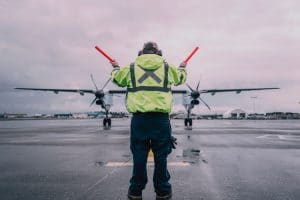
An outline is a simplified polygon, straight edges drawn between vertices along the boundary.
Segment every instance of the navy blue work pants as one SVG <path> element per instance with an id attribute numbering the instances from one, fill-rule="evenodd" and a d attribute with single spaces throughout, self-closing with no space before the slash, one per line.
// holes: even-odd
<path id="1" fill-rule="evenodd" d="M 133 164 L 132 178 L 130 179 L 130 183 L 129 192 L 133 194 L 140 195 L 145 187 L 147 180 L 147 158 L 150 147 L 152 150 L 154 155 L 155 169 L 154 167 L 153 181 L 156 194 L 167 194 L 171 192 L 171 184 L 169 183 L 170 175 L 167 169 L 167 157 L 171 152 L 172 148 L 171 143 L 171 127 L 169 117 L 167 113 L 135 113 L 132 118 L 131 125 L 131 129 L 130 146 L 133 156 Z"/>

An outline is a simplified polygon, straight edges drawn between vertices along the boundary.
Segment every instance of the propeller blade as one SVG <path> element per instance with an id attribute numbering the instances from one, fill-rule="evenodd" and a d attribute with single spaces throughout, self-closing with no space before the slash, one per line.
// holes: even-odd
<path id="1" fill-rule="evenodd" d="M 201 80 L 199 80 L 196 88 L 197 92 L 200 84 L 200 81 Z"/>
<path id="2" fill-rule="evenodd" d="M 209 110 L 211 110 L 211 109 L 205 101 L 200 97 L 198 98 L 200 99 L 202 103 L 204 103 Z"/>
<path id="3" fill-rule="evenodd" d="M 102 88 L 101 90 L 103 90 L 111 80 L 111 78 L 109 78 Z"/>
<path id="4" fill-rule="evenodd" d="M 97 99 L 97 98 L 96 96 L 92 102 L 91 101 L 90 107 L 94 104 Z"/>
<path id="5" fill-rule="evenodd" d="M 186 83 L 187 86 L 190 90 L 191 92 L 195 91 L 187 84 Z"/>
<path id="6" fill-rule="evenodd" d="M 91 77 L 91 79 L 96 89 L 97 90 L 98 90 L 97 86 L 95 82 L 92 74 L 90 75 Z"/>

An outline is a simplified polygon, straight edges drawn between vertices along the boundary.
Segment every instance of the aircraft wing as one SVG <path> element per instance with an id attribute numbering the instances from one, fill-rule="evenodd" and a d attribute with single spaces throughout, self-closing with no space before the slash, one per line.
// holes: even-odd
<path id="1" fill-rule="evenodd" d="M 281 89 L 276 87 L 275 87 L 272 87 L 268 88 L 243 88 L 227 89 L 214 89 L 202 90 L 198 91 L 202 94 L 203 93 L 211 93 L 213 96 L 215 93 L 224 92 L 236 92 L 238 94 L 242 92 L 243 91 L 247 91 L 262 90 L 266 90 Z"/>
<path id="2" fill-rule="evenodd" d="M 43 91 L 51 91 L 57 94 L 60 92 L 69 92 L 78 93 L 82 95 L 84 95 L 84 93 L 90 93 L 95 94 L 95 91 L 94 90 L 86 89 L 56 89 L 40 88 L 16 88 L 14 89 L 23 90 L 28 90 Z"/>
<path id="3" fill-rule="evenodd" d="M 108 93 L 111 94 L 126 94 L 127 92 L 127 90 L 109 90 Z M 172 93 L 175 94 L 186 94 L 187 92 L 187 90 L 172 90 Z"/>
<path id="4" fill-rule="evenodd" d="M 90 93 L 95 94 L 96 91 L 88 89 L 59 89 L 41 88 L 13 88 L 15 89 L 22 90 L 26 90 L 43 91 L 48 91 L 56 93 L 56 94 L 60 92 L 70 92 L 83 94 L 86 93 Z M 126 94 L 127 92 L 127 90 L 108 90 L 108 93 L 111 94 Z M 186 94 L 187 92 L 187 90 L 172 90 L 172 93 L 175 94 Z"/>
<path id="5" fill-rule="evenodd" d="M 172 93 L 175 94 L 185 94 L 189 92 L 186 90 L 172 90 Z"/>
<path id="6" fill-rule="evenodd" d="M 108 90 L 108 93 L 111 94 L 126 94 L 127 92 L 127 90 Z"/>

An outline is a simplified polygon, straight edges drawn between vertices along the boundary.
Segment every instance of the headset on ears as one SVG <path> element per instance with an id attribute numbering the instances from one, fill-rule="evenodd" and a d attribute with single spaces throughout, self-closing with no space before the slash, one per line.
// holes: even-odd
<path id="1" fill-rule="evenodd" d="M 160 56 L 162 56 L 162 51 L 161 50 L 157 50 L 157 51 L 153 53 L 156 54 Z M 138 53 L 138 56 L 145 54 L 146 53 L 142 50 L 141 49 Z"/>
<path id="2" fill-rule="evenodd" d="M 160 56 L 162 56 L 162 51 L 160 50 L 158 50 L 156 54 Z"/>

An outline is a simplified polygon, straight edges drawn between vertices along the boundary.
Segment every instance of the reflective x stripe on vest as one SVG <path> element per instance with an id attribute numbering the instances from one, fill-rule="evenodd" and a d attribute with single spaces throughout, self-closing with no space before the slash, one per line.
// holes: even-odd
<path id="1" fill-rule="evenodd" d="M 138 81 L 140 83 L 144 82 L 144 80 L 145 80 L 149 77 L 150 77 L 156 81 L 158 83 L 162 82 L 161 81 L 161 80 L 154 72 L 158 69 L 152 70 L 150 70 L 144 69 L 138 65 L 140 68 L 141 69 L 145 72 L 140 78 Z"/>
<path id="2" fill-rule="evenodd" d="M 168 88 L 168 73 L 169 67 L 167 63 L 164 64 L 164 79 L 163 86 L 136 86 L 136 80 L 134 67 L 134 63 L 131 63 L 130 66 L 130 71 L 132 86 L 132 88 L 127 88 L 128 93 L 129 92 L 146 91 L 153 91 L 168 92 L 172 89 Z M 157 83 L 161 83 L 162 80 L 155 74 L 153 70 L 148 70 L 142 69 L 146 72 L 139 78 L 138 82 L 141 83 L 149 77 L 153 78 Z"/>

